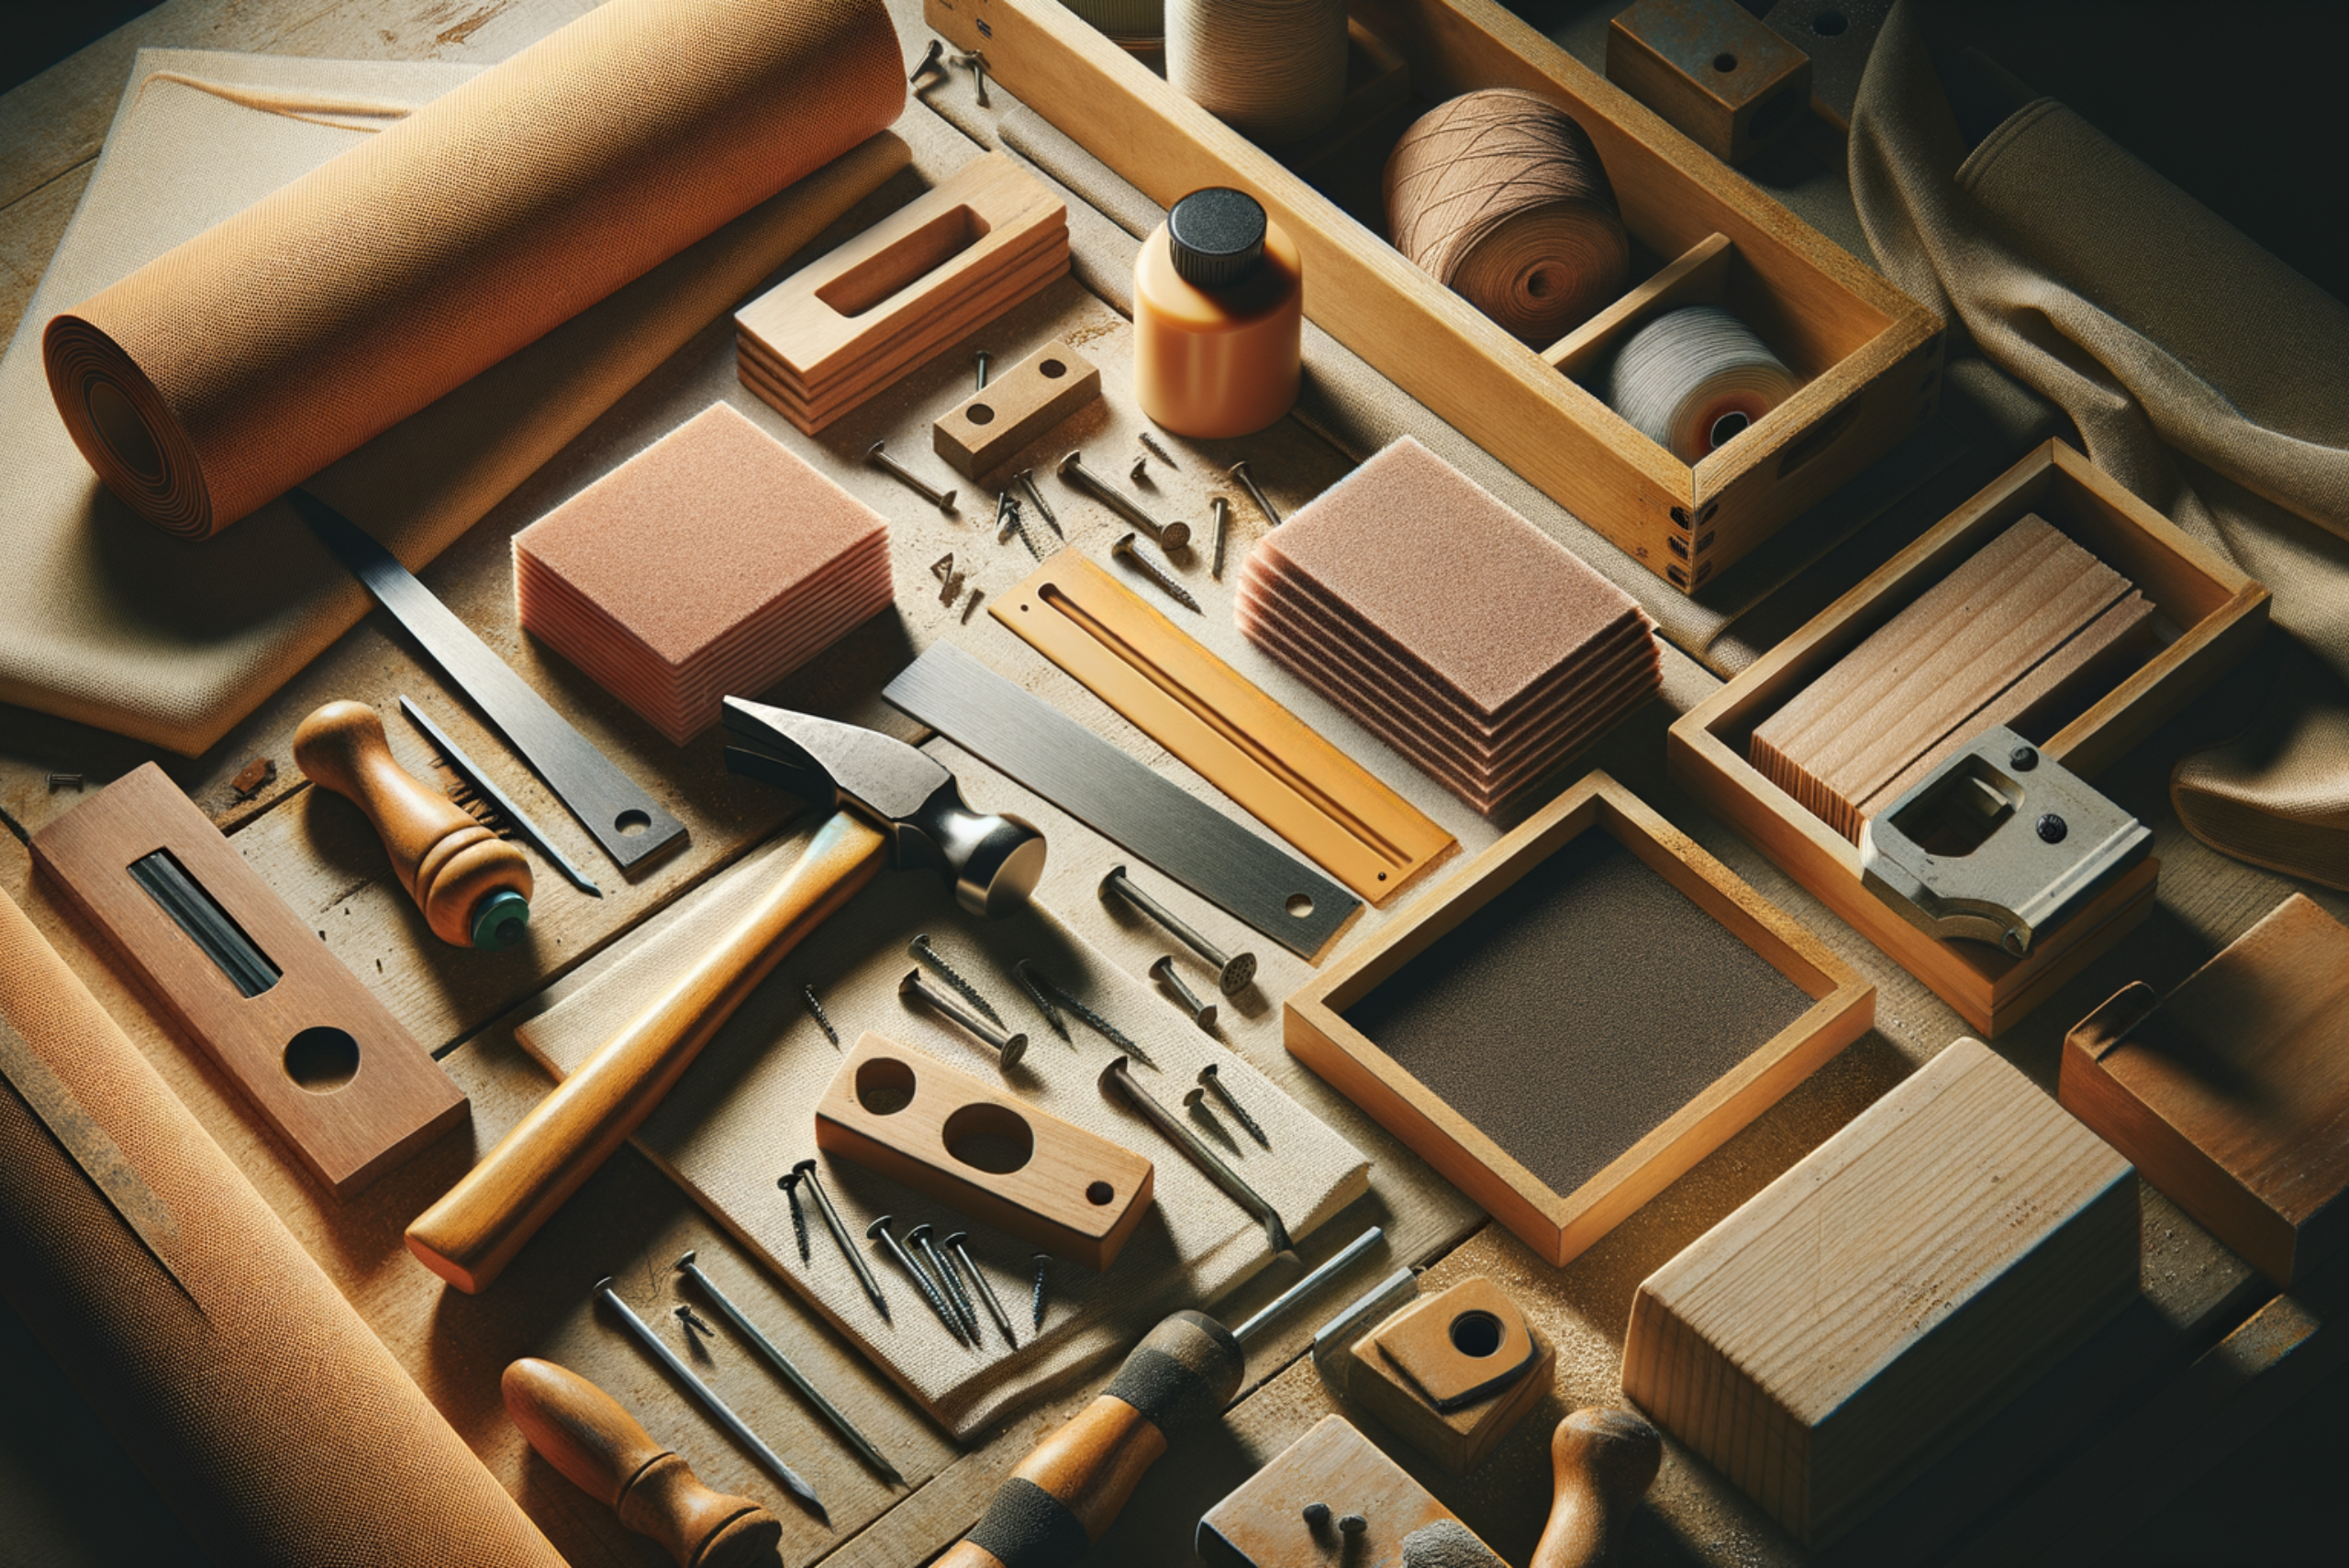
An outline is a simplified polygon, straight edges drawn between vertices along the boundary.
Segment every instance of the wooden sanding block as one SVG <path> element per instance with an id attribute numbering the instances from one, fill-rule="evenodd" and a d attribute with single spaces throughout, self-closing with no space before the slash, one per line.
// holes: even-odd
<path id="1" fill-rule="evenodd" d="M 2297 893 L 2164 998 L 2141 982 L 2125 988 L 2069 1031 L 2063 1056 L 2058 1096 L 2064 1106 L 2137 1164 L 2145 1178 L 2279 1285 L 2292 1285 L 2339 1247 L 2349 1228 L 2349 1205 L 2338 1200 L 2349 1181 L 2349 1147 L 2340 1131 L 2349 1115 L 2349 929 Z"/>
<path id="2" fill-rule="evenodd" d="M 1107 1270 L 1140 1224 L 1153 1199 L 1154 1167 L 1148 1159 L 881 1035 L 867 1031 L 848 1056 L 815 1110 L 817 1146 L 889 1176 L 968 1215 L 1097 1272 Z"/>
<path id="3" fill-rule="evenodd" d="M 358 1192 L 465 1116 L 466 1097 L 358 978 L 336 958 L 160 768 L 148 762 L 32 836 L 32 853 L 157 997 L 239 1086 L 317 1179 L 344 1199 Z"/>
<path id="4" fill-rule="evenodd" d="M 1446 1507 L 1345 1419 L 1335 1415 L 1327 1417 L 1200 1518 L 1194 1539 L 1197 1555 L 1212 1568 L 1403 1568 L 1406 1540 L 1434 1526 L 1458 1531 L 1467 1545 L 1490 1552 Z M 1352 1514 L 1364 1528 L 1341 1532 L 1340 1523 Z M 1322 1503 L 1319 1517 L 1308 1518 L 1307 1506 Z M 1451 1561 L 1477 1562 L 1473 1553 Z"/>

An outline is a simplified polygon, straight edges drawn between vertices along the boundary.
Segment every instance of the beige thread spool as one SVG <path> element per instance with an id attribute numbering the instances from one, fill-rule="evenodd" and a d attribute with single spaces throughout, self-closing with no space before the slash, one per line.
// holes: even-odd
<path id="1" fill-rule="evenodd" d="M 1495 88 L 1453 97 L 1409 127 L 1386 162 L 1383 201 L 1396 249 L 1521 340 L 1538 349 L 1551 345 L 1624 291 L 1631 247 L 1604 165 L 1584 128 L 1557 106 L 1531 93 Z"/>
<path id="2" fill-rule="evenodd" d="M 1299 140 L 1328 126 L 1343 105 L 1347 72 L 1347 15 L 1343 0 L 1163 0 L 1167 80 L 1176 90 L 1262 147 L 1275 147 Z"/>
<path id="3" fill-rule="evenodd" d="M 1719 306 L 1692 306 L 1658 316 L 1628 336 L 1607 372 L 1600 393 L 1615 412 L 1681 460 L 1694 465 L 1763 417 L 1798 388 L 1802 380 L 1741 321 Z"/>

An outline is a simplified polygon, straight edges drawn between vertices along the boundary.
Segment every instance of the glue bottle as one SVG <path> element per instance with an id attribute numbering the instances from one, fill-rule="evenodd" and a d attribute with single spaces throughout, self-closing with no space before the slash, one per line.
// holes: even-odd
<path id="1" fill-rule="evenodd" d="M 1302 265 L 1297 247 L 1253 197 L 1234 189 L 1212 186 L 1177 200 L 1165 221 L 1144 240 L 1135 266 L 1135 395 L 1147 417 L 1167 430 L 1192 438 L 1230 438 L 1263 429 L 1289 411 L 1298 393 L 1301 373 Z"/>

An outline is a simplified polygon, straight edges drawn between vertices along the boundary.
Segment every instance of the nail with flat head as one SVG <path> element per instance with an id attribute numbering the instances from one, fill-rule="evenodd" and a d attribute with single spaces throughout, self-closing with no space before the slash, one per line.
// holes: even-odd
<path id="1" fill-rule="evenodd" d="M 963 1290 L 959 1277 L 930 1240 L 934 1228 L 930 1222 L 924 1222 L 908 1232 L 907 1240 L 918 1248 L 937 1280 L 943 1285 L 945 1295 L 966 1335 L 974 1346 L 979 1343 L 979 1332 L 975 1309 Z"/>
<path id="2" fill-rule="evenodd" d="M 954 1232 L 942 1239 L 951 1255 L 959 1262 L 978 1296 L 987 1307 L 990 1316 L 1005 1337 L 1008 1346 L 1017 1348 L 1016 1336 L 1004 1307 L 993 1288 L 970 1256 L 967 1247 L 967 1232 Z"/>
<path id="3" fill-rule="evenodd" d="M 1151 536 L 1164 549 L 1171 550 L 1183 548 L 1188 543 L 1190 532 L 1187 524 L 1179 520 L 1163 524 L 1150 515 L 1141 505 L 1085 467 L 1081 450 L 1072 450 L 1062 459 L 1058 471 L 1066 482 L 1087 492 Z"/>
<path id="4" fill-rule="evenodd" d="M 1019 1062 L 1028 1045 L 1025 1033 L 1006 1034 L 963 1006 L 955 998 L 928 986 L 918 968 L 908 972 L 899 987 L 900 997 L 911 1002 L 918 1002 L 953 1023 L 996 1052 L 1001 1068 L 1008 1071 Z"/>
<path id="5" fill-rule="evenodd" d="M 1203 613 L 1197 601 L 1189 592 L 1160 567 L 1139 553 L 1134 542 L 1135 535 L 1129 532 L 1113 543 L 1111 550 L 1112 556 L 1129 565 L 1177 602 L 1196 613 Z"/>
<path id="6" fill-rule="evenodd" d="M 1202 1138 L 1133 1080 L 1125 1057 L 1119 1056 L 1104 1069 L 1097 1081 L 1104 1094 L 1128 1106 L 1189 1157 L 1201 1172 L 1264 1228 L 1270 1250 L 1277 1254 L 1293 1251 L 1292 1242 L 1283 1220 L 1273 1206 L 1230 1166 Z"/>
<path id="7" fill-rule="evenodd" d="M 951 489 L 942 493 L 929 484 L 885 452 L 884 441 L 876 440 L 868 450 L 867 459 L 870 463 L 887 472 L 947 514 L 953 515 L 956 492 Z"/>
<path id="8" fill-rule="evenodd" d="M 793 1167 L 793 1173 L 808 1187 L 817 1198 L 818 1209 L 829 1231 L 852 1267 L 862 1287 L 885 1321 L 889 1320 L 889 1309 L 875 1279 L 859 1250 L 854 1247 L 846 1229 L 817 1175 L 817 1162 L 811 1158 L 800 1162 Z"/>
<path id="9" fill-rule="evenodd" d="M 1211 497 L 1212 529 L 1210 578 L 1219 582 L 1225 558 L 1229 518 L 1230 507 L 1228 498 L 1219 495 Z"/>
<path id="10" fill-rule="evenodd" d="M 1132 880 L 1123 863 L 1113 867 L 1098 885 L 1097 894 L 1105 902 L 1114 895 L 1120 898 L 1165 929 L 1218 973 L 1219 988 L 1224 995 L 1235 995 L 1252 981 L 1258 966 L 1253 954 L 1244 952 L 1228 957 L 1208 941 L 1206 938 Z"/>
<path id="11" fill-rule="evenodd" d="M 959 1321 L 940 1296 L 938 1287 L 919 1263 L 889 1229 L 895 1217 L 885 1214 L 875 1219 L 865 1233 L 868 1240 L 880 1240 L 911 1279 L 941 1321 L 959 1343 L 963 1338 Z"/>
<path id="12" fill-rule="evenodd" d="M 1174 970 L 1171 956 L 1163 954 L 1151 967 L 1149 973 L 1192 1018 L 1196 1025 L 1203 1030 L 1212 1030 L 1216 1020 L 1215 1004 L 1204 1002 L 1189 990 Z"/>
<path id="13" fill-rule="evenodd" d="M 976 390 L 984 390 L 987 384 L 989 362 L 993 357 L 988 350 L 982 349 L 975 350 L 974 357 L 976 368 Z"/>
<path id="14" fill-rule="evenodd" d="M 1276 528 L 1282 525 L 1283 519 L 1265 495 L 1251 473 L 1246 459 L 1230 467 L 1230 475 L 1245 488 L 1268 523 Z"/>
<path id="15" fill-rule="evenodd" d="M 934 37 L 930 41 L 924 55 L 908 77 L 908 82 L 917 82 L 926 73 L 934 69 L 941 69 L 944 48 L 943 41 Z"/>
<path id="16" fill-rule="evenodd" d="M 1034 480 L 1032 468 L 1023 468 L 1015 476 L 1056 537 L 1065 538 L 1053 512 Z"/>

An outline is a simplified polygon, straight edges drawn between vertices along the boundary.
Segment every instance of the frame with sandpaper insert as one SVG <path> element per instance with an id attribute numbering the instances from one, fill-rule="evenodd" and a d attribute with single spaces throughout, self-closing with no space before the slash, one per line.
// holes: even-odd
<path id="1" fill-rule="evenodd" d="M 2038 515 L 2125 577 L 2151 602 L 2165 645 L 2085 706 L 2056 710 L 2053 733 L 2022 732 L 2049 758 L 2087 779 L 2130 750 L 2248 653 L 2266 630 L 2269 595 L 2259 584 L 2182 532 L 2068 444 L 2054 439 L 2034 450 L 1956 511 L 1671 727 L 1666 746 L 1670 773 L 1796 880 L 1948 1003 L 1984 1038 L 1996 1038 L 2143 919 L 2154 906 L 2159 861 L 2148 858 L 2019 960 L 1987 942 L 1935 939 L 1864 888 L 1858 847 L 1766 778 L 1747 759 L 1753 730 L 1868 637 L 2025 514 Z"/>
<path id="2" fill-rule="evenodd" d="M 1371 942 L 1299 989 L 1284 1005 L 1286 1047 L 1555 1265 L 1567 1263 L 1752 1121 L 1873 1024 L 1876 990 L 1814 937 L 1604 772 L 1593 772 L 1382 929 Z M 1508 890 L 1588 833 L 1607 835 L 1719 928 L 1722 941 L 1741 945 L 1810 1001 L 1809 1006 L 1653 1126 L 1638 1129 L 1600 1169 L 1569 1191 L 1558 1191 L 1476 1122 L 1401 1064 L 1349 1018 L 1348 1011 Z M 1476 1018 L 1459 1018 L 1459 1050 L 1485 1050 Z M 1527 1093 L 1573 1093 L 1574 1084 L 1526 1084 Z"/>

